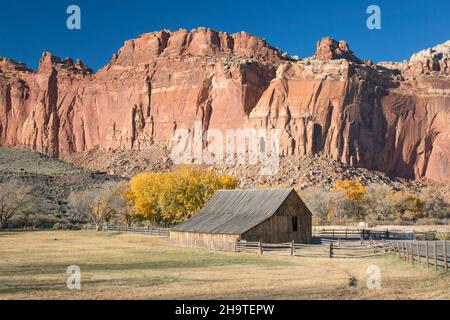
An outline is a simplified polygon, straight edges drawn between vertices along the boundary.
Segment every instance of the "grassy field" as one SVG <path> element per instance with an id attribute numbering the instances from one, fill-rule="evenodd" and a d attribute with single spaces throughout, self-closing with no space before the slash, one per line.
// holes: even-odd
<path id="1" fill-rule="evenodd" d="M 388 256 L 366 259 L 333 259 L 289 257 L 213 252 L 205 250 L 180 248 L 169 246 L 168 240 L 144 235 L 103 233 L 88 231 L 48 231 L 42 232 L 20 232 L 0 233 L 0 299 L 209 299 L 213 298 L 220 299 L 450 299 L 450 277 L 419 266 L 412 266 L 392 256 Z M 366 270 L 369 265 L 378 265 L 382 272 L 381 290 L 369 290 L 366 286 Z M 70 265 L 78 265 L 81 269 L 81 290 L 70 290 L 66 288 L 66 268 Z M 353 287 L 349 283 L 349 277 L 355 277 L 358 281 Z"/>

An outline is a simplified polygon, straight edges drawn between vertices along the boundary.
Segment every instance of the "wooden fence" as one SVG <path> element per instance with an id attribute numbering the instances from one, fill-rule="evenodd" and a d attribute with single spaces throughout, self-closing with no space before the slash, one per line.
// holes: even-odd
<path id="1" fill-rule="evenodd" d="M 236 242 L 236 252 L 246 252 L 262 254 L 269 254 L 302 257 L 333 258 L 360 258 L 371 257 L 387 253 L 394 254 L 411 263 L 425 264 L 428 268 L 433 267 L 436 271 L 441 267 L 447 274 L 450 262 L 450 242 L 445 240 L 439 241 L 405 241 L 407 240 L 375 241 L 371 240 L 367 241 L 353 241 L 349 240 L 345 241 L 339 241 L 322 239 L 322 243 L 317 245 L 309 244 L 300 244 L 293 242 L 274 244 L 259 242 L 252 242 L 240 241 Z"/>
<path id="2" fill-rule="evenodd" d="M 254 242 L 238 241 L 236 244 L 236 252 L 249 252 L 263 254 L 288 255 L 292 256 L 303 257 L 341 258 L 356 258 L 369 257 L 385 253 L 389 250 L 389 243 L 383 242 L 367 241 L 363 242 L 359 241 L 326 241 L 319 245 L 307 244 L 300 244 L 293 242 L 275 244 L 271 244 L 260 242 Z"/>
<path id="3" fill-rule="evenodd" d="M 398 230 L 391 230 L 387 229 L 383 230 L 359 229 L 337 229 L 323 228 L 321 229 L 315 229 L 315 235 L 322 238 L 345 239 L 373 239 L 380 240 L 384 239 L 405 240 L 411 235 L 414 240 L 426 240 L 430 241 L 437 240 L 437 231 L 420 232 L 414 231 L 410 232 L 406 232 Z M 450 236 L 450 234 L 446 235 Z"/>
<path id="4" fill-rule="evenodd" d="M 141 227 L 130 227 L 126 228 L 125 226 L 120 226 L 104 225 L 102 231 L 111 232 L 124 232 L 137 233 L 157 236 L 164 237 L 169 237 L 170 228 L 157 227 L 153 226 Z"/>
<path id="5" fill-rule="evenodd" d="M 407 261 L 412 263 L 425 264 L 428 268 L 433 267 L 436 272 L 440 266 L 447 274 L 450 261 L 449 252 L 450 254 L 450 242 L 445 240 L 440 241 L 390 241 L 390 252 Z"/>

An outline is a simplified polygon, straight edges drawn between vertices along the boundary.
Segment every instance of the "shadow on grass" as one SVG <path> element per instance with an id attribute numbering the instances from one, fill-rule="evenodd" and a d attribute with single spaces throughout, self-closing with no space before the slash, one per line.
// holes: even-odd
<path id="1" fill-rule="evenodd" d="M 38 281 L 29 280 L 25 281 L 3 281 L 0 285 L 0 294 L 7 294 L 26 293 L 32 295 L 35 293 L 46 291 L 71 291 L 66 287 L 66 283 L 63 281 Z M 94 288 L 99 285 L 108 286 L 108 285 L 117 286 L 128 286 L 132 285 L 134 287 L 148 287 L 162 285 L 170 283 L 183 281 L 183 279 L 179 279 L 175 277 L 165 276 L 157 276 L 155 277 L 146 277 L 137 279 L 135 278 L 122 278 L 118 280 L 110 279 L 96 280 L 82 279 L 81 283 L 82 289 L 89 290 L 90 288 Z"/>
<path id="2" fill-rule="evenodd" d="M 260 257 L 246 256 L 237 256 L 233 257 L 229 256 L 224 257 L 212 255 L 208 257 L 200 257 L 196 259 L 195 256 L 188 259 L 171 259 L 137 262 L 113 263 L 109 262 L 101 263 L 79 263 L 82 272 L 95 272 L 122 271 L 145 270 L 189 269 L 194 269 L 216 267 L 252 265 L 271 267 L 287 267 L 295 265 L 293 262 L 280 261 L 265 259 Z M 0 271 L 3 276 L 10 274 L 13 275 L 29 275 L 58 274 L 65 273 L 69 264 L 65 263 L 49 263 L 47 264 L 37 264 L 22 266 L 16 266 L 13 268 L 2 267 Z M 74 264 L 78 263 L 74 260 Z"/>

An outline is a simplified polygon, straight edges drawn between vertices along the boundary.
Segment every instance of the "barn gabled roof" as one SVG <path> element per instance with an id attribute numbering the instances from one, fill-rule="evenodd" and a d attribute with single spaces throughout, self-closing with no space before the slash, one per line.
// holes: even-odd
<path id="1" fill-rule="evenodd" d="M 216 192 L 212 198 L 198 214 L 179 225 L 175 226 L 172 230 L 182 232 L 212 233 L 219 234 L 241 234 L 249 230 L 272 216 L 291 193 L 296 191 L 292 188 L 287 189 L 258 189 L 236 190 L 220 190 Z"/>

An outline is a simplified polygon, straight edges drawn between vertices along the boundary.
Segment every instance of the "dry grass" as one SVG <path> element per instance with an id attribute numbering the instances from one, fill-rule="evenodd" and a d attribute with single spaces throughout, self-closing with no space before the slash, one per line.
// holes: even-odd
<path id="1" fill-rule="evenodd" d="M 49 231 L 51 232 L 0 233 L 0 299 L 212 299 L 420 299 L 450 299 L 450 277 L 427 270 L 423 267 L 409 265 L 392 256 L 366 259 L 316 259 L 213 252 L 202 250 L 170 247 L 167 240 L 143 235 L 85 232 Z M 66 267 L 74 264 L 80 266 L 82 274 L 82 289 L 73 291 L 66 288 Z M 378 290 L 366 289 L 366 268 L 374 263 L 382 269 L 382 288 Z"/>

